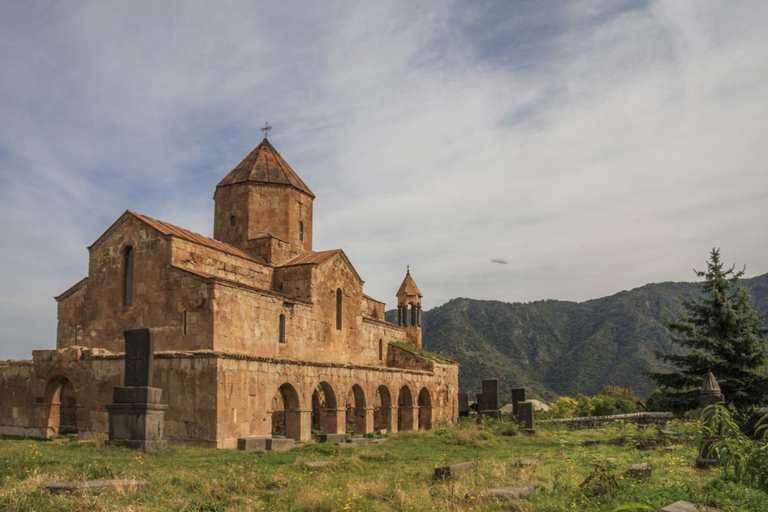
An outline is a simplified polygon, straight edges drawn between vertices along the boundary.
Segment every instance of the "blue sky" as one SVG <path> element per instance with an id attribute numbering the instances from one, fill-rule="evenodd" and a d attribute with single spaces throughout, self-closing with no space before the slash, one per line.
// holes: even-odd
<path id="1" fill-rule="evenodd" d="M 749 277 L 768 272 L 768 241 L 764 227 L 768 205 L 768 86 L 768 6 L 767 2 L 665 1 L 503 1 L 493 2 L 149 2 L 0 2 L 0 240 L 0 358 L 29 358 L 31 349 L 55 347 L 56 296 L 87 274 L 87 248 L 124 210 L 131 209 L 211 236 L 214 185 L 259 142 L 264 122 L 274 125 L 270 140 L 315 193 L 315 249 L 343 248 L 365 281 L 365 292 L 391 304 L 408 263 L 429 309 L 457 296 L 508 301 L 587 300 L 653 282 L 692 279 L 712 246 L 721 247 L 725 261 L 746 265 Z"/>

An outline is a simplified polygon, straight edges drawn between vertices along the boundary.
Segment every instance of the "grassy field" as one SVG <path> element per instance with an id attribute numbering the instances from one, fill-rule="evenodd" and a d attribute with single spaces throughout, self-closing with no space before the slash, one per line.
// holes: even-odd
<path id="1" fill-rule="evenodd" d="M 175 447 L 163 452 L 142 453 L 102 446 L 71 443 L 60 444 L 20 439 L 0 439 L 0 510 L 70 511 L 97 510 L 155 511 L 293 510 L 318 511 L 357 510 L 429 511 L 434 510 L 465 511 L 517 510 L 522 511 L 606 511 L 620 504 L 636 502 L 659 508 L 680 499 L 715 506 L 724 511 L 768 511 L 768 495 L 728 481 L 719 470 L 694 470 L 695 447 L 681 443 L 674 449 L 637 450 L 632 443 L 621 443 L 621 439 L 634 436 L 656 437 L 656 427 L 639 430 L 629 425 L 612 427 L 597 431 L 575 431 L 540 428 L 536 436 L 513 435 L 515 428 L 509 424 L 491 424 L 478 428 L 474 423 L 464 422 L 454 427 L 440 427 L 431 431 L 394 434 L 386 444 L 343 449 L 330 445 L 310 445 L 283 453 L 246 452 Z M 146 493 L 50 495 L 44 486 L 54 481 L 129 478 L 150 481 L 151 489 Z M 532 482 L 538 488 L 530 499 L 509 503 L 465 498 L 465 494 L 473 490 Z M 478 467 L 455 480 L 441 481 L 434 477 L 435 466 L 476 460 Z M 650 462 L 654 471 L 649 481 L 637 482 L 623 476 L 631 463 Z M 308 469 L 303 462 L 328 459 L 332 464 L 320 469 Z M 538 459 L 536 467 L 518 467 L 518 460 Z M 600 440 L 597 446 L 581 446 L 586 439 Z M 596 476 L 584 488 L 579 485 L 597 470 Z"/>

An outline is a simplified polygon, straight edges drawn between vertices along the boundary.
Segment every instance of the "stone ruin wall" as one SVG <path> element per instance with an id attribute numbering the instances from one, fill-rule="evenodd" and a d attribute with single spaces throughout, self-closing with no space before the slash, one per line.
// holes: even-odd
<path id="1" fill-rule="evenodd" d="M 373 432 L 376 390 L 381 386 L 387 386 L 391 400 L 389 431 L 397 432 L 398 397 L 401 390 L 405 385 L 410 391 L 413 406 L 405 412 L 412 414 L 411 422 L 415 429 L 419 423 L 418 397 L 424 387 L 428 390 L 431 402 L 430 426 L 442 421 L 455 422 L 458 416 L 458 364 L 436 364 L 432 371 L 405 370 L 334 363 L 316 363 L 297 361 L 258 360 L 228 356 L 219 359 L 219 386 L 218 447 L 223 448 L 235 448 L 239 437 L 268 436 L 272 433 L 272 412 L 275 395 L 283 384 L 289 384 L 297 394 L 298 404 L 285 406 L 294 413 L 296 433 L 287 436 L 308 442 L 311 438 L 312 395 L 321 383 L 333 392 L 337 417 L 329 433 L 344 433 L 347 427 L 345 418 L 348 404 L 364 415 L 365 429 L 357 434 Z M 358 403 L 351 389 L 357 384 L 363 391 L 363 403 Z"/>
<path id="2" fill-rule="evenodd" d="M 104 405 L 111 403 L 113 387 L 122 385 L 124 360 L 122 354 L 100 354 L 83 347 L 74 347 L 64 350 L 40 350 L 33 353 L 34 361 L 0 361 L 0 388 L 8 390 L 0 405 L 0 434 L 50 438 L 58 433 L 58 399 L 56 392 L 63 377 L 73 384 L 76 401 L 76 425 L 81 437 L 108 433 L 108 415 Z M 200 446 L 216 446 L 216 384 L 217 372 L 216 359 L 209 354 L 196 357 L 173 353 L 156 354 L 153 376 L 155 386 L 163 389 L 162 402 L 170 405 L 166 414 L 165 432 L 167 439 L 176 444 L 192 444 Z"/>

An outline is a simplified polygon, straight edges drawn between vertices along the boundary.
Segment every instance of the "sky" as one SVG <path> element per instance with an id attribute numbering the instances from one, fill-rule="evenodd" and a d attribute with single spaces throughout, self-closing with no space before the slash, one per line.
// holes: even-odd
<path id="1" fill-rule="evenodd" d="M 128 208 L 211 237 L 214 185 L 260 142 L 265 121 L 273 126 L 269 140 L 317 196 L 314 205 L 314 250 L 342 248 L 366 283 L 365 292 L 392 305 L 408 264 L 429 309 L 456 297 L 522 302 L 550 299 L 582 301 L 661 281 L 695 281 L 693 268 L 703 269 L 710 248 L 721 247 L 724 262 L 746 265 L 747 277 L 768 273 L 768 143 L 768 2 L 699 0 L 562 2 L 558 0 L 327 2 L 82 1 L 46 3 L 6 0 L 0 2 L 0 349 L 0 359 L 30 358 L 31 350 L 55 348 L 56 304 L 53 299 L 88 274 L 88 247 Z"/>

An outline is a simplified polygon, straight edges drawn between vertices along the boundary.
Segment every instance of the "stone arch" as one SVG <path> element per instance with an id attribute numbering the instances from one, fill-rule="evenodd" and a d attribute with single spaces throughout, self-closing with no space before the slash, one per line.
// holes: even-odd
<path id="1" fill-rule="evenodd" d="M 278 388 L 272 400 L 271 414 L 272 418 L 272 434 L 301 441 L 301 412 L 299 396 L 295 388 L 291 384 L 286 382 Z"/>
<path id="2" fill-rule="evenodd" d="M 414 405 L 411 390 L 406 384 L 400 390 L 398 400 L 398 431 L 409 431 L 414 429 L 413 415 Z"/>
<path id="3" fill-rule="evenodd" d="M 418 398 L 418 407 L 419 411 L 418 420 L 418 426 L 419 430 L 427 430 L 432 428 L 432 399 L 429 390 L 425 387 L 423 387 L 420 392 Z"/>
<path id="4" fill-rule="evenodd" d="M 69 433 L 74 433 L 78 431 L 77 418 L 77 398 L 75 389 L 71 380 L 65 376 L 61 375 L 57 375 L 49 379 L 44 396 L 44 402 L 46 409 L 46 417 L 47 437 L 55 437 L 60 434 Z"/>
<path id="5" fill-rule="evenodd" d="M 392 402 L 391 395 L 386 385 L 380 385 L 376 390 L 374 398 L 374 430 L 391 430 L 392 416 Z"/>
<path id="6" fill-rule="evenodd" d="M 336 394 L 332 386 L 328 382 L 324 381 L 317 385 L 312 394 L 312 406 L 311 427 L 313 431 L 334 434 L 339 433 L 338 414 L 338 408 Z"/>
<path id="7" fill-rule="evenodd" d="M 364 391 L 360 385 L 354 383 L 348 396 L 347 407 L 347 429 L 351 428 L 354 434 L 359 435 L 364 435 L 367 433 L 366 422 L 366 407 L 367 403 Z"/>

